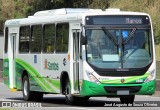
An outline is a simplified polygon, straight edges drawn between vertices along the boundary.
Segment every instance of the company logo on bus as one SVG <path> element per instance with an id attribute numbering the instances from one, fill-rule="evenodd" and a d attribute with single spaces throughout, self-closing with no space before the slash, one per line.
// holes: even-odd
<path id="1" fill-rule="evenodd" d="M 44 64 L 44 69 L 49 70 L 59 70 L 59 64 L 54 62 L 49 62 L 46 58 Z"/>
<path id="2" fill-rule="evenodd" d="M 121 79 L 121 82 L 124 83 L 125 81 L 125 79 Z"/>

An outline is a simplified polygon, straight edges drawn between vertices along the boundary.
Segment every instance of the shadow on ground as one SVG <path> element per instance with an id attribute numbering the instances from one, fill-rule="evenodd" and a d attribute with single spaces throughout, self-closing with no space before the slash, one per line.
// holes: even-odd
<path id="1" fill-rule="evenodd" d="M 41 101 L 39 102 L 35 101 L 37 102 L 31 101 L 27 101 L 28 102 L 31 103 L 41 103 L 42 105 L 42 107 L 68 107 L 72 106 L 73 108 L 73 106 L 80 107 L 106 107 L 103 105 L 108 104 L 114 103 L 116 104 L 120 104 L 120 102 L 118 101 L 111 101 L 95 100 L 91 99 L 87 101 L 80 101 L 73 105 L 70 105 L 66 104 L 65 97 L 56 97 L 52 98 L 54 97 L 48 98 L 49 97 L 45 98 Z M 23 102 L 23 98 L 7 98 L 7 99 L 16 101 L 20 102 L 19 101 L 22 103 L 26 103 L 26 100 L 25 102 L 24 100 Z"/>

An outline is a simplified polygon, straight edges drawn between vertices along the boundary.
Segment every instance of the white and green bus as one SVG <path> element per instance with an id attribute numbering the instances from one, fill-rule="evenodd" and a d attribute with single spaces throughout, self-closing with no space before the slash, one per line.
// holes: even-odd
<path id="1" fill-rule="evenodd" d="M 27 18 L 7 20 L 5 23 L 5 27 L 4 31 L 5 35 L 5 39 L 3 67 L 3 73 L 4 83 L 13 90 L 22 91 L 24 100 L 40 100 L 43 98 L 43 94 L 62 94 L 66 96 L 67 103 L 72 104 L 78 100 L 76 99 L 87 100 L 91 97 L 99 96 L 112 97 L 118 97 L 122 103 L 133 103 L 135 95 L 150 95 L 154 94 L 156 81 L 156 64 L 154 40 L 153 29 L 151 19 L 149 15 L 145 13 L 135 12 L 127 12 L 116 9 L 107 9 L 103 11 L 99 9 L 66 9 L 62 8 L 53 10 L 41 11 L 34 14 L 34 15 Z"/>

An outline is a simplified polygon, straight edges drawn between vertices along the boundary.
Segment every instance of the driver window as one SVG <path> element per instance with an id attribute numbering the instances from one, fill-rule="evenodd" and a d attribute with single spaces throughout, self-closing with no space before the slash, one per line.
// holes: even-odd
<path id="1" fill-rule="evenodd" d="M 91 37 L 91 43 L 90 50 L 92 51 L 92 55 L 93 57 L 97 57 L 100 58 L 101 56 L 101 50 L 106 49 L 105 35 L 103 31 L 101 30 L 92 30 Z"/>

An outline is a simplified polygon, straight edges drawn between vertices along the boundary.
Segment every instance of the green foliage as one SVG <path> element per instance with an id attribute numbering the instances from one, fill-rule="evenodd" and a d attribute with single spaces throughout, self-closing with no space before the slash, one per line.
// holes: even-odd
<path id="1" fill-rule="evenodd" d="M 31 4 L 33 4 L 33 0 L 24 0 L 26 1 L 22 0 L 14 0 L 15 2 L 15 9 L 14 18 L 21 18 L 26 17 L 31 13 L 33 9 L 33 5 Z"/>
<path id="2" fill-rule="evenodd" d="M 38 1 L 33 1 L 32 6 L 32 12 L 31 12 L 32 14 L 38 11 L 43 10 L 47 10 L 61 8 L 99 8 L 104 9 L 108 7 L 109 6 L 108 4 L 108 0 L 102 0 L 104 1 L 100 0 L 40 0 Z"/>
<path id="3" fill-rule="evenodd" d="M 2 3 L 1 7 L 2 19 L 4 20 L 14 18 L 15 7 L 14 0 L 2 0 L 1 3 Z"/>
<path id="4" fill-rule="evenodd" d="M 0 32 L 4 31 L 3 30 L 3 26 L 5 26 L 3 24 L 6 19 L 14 18 L 14 0 L 1 0 L 0 3 L 1 4 L 0 7 L 1 8 L 0 13 Z"/>
<path id="5" fill-rule="evenodd" d="M 0 16 L 0 17 L 0 34 L 3 30 L 3 25 L 2 27 L 3 23 L 2 21 L 3 21 L 2 16 Z M 2 0 L 0 0 L 0 15 L 2 15 L 1 6 L 2 8 Z"/>
<path id="6" fill-rule="evenodd" d="M 99 8 L 104 10 L 108 8 L 109 6 L 109 0 L 94 0 L 94 2 L 93 2 L 88 6 L 91 8 L 97 8 L 98 9 Z"/>

